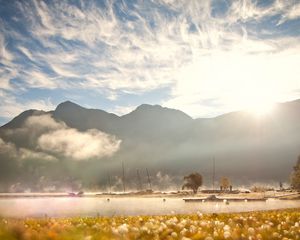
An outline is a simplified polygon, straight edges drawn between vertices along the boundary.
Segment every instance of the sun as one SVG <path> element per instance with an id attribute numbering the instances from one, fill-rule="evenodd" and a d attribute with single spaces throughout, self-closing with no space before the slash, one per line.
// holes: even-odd
<path id="1" fill-rule="evenodd" d="M 248 108 L 248 112 L 249 112 L 256 117 L 260 118 L 265 117 L 269 115 L 273 112 L 275 105 L 274 103 L 270 102 L 259 102 L 251 104 Z"/>
<path id="2" fill-rule="evenodd" d="M 242 108 L 243 109 L 247 111 L 252 116 L 261 119 L 259 118 L 264 118 L 269 116 L 272 115 L 275 109 L 276 105 L 276 96 L 277 96 L 273 91 L 269 91 L 266 87 L 262 87 L 248 86 L 248 87 L 247 91 L 242 92 L 239 96 L 239 102 Z"/>

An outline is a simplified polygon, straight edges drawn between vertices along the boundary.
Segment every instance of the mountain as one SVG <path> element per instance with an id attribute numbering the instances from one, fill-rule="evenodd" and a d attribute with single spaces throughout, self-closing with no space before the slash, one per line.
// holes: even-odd
<path id="1" fill-rule="evenodd" d="M 180 129 L 183 125 L 189 124 L 193 119 L 181 111 L 162 107 L 158 105 L 153 105 L 143 104 L 130 113 L 120 117 L 114 114 L 108 113 L 102 110 L 94 109 L 87 109 L 69 101 L 67 101 L 58 105 L 53 113 L 53 117 L 58 120 L 64 121 L 69 126 L 83 131 L 94 128 L 104 132 L 123 136 L 126 135 L 130 135 L 131 137 L 153 135 L 168 131 L 176 131 L 176 129 Z"/>
<path id="2" fill-rule="evenodd" d="M 69 101 L 59 104 L 55 110 L 48 112 L 33 110 L 25 111 L 0 128 L 0 169 L 13 172 L 2 179 L 0 171 L 0 181 L 10 183 L 21 180 L 33 183 L 40 180 L 42 176 L 52 181 L 59 178 L 76 179 L 87 185 L 91 185 L 105 181 L 108 170 L 112 174 L 119 175 L 121 162 L 126 162 L 128 178 L 134 182 L 136 169 L 148 168 L 157 175 L 154 180 L 160 186 L 167 181 L 178 184 L 184 174 L 194 171 L 200 171 L 204 176 L 204 185 L 210 185 L 212 162 L 215 158 L 217 178 L 227 176 L 236 184 L 248 184 L 258 182 L 271 182 L 288 181 L 290 173 L 300 151 L 300 100 L 290 102 L 277 104 L 272 113 L 260 118 L 246 111 L 233 112 L 213 118 L 203 119 L 193 119 L 185 113 L 178 110 L 166 108 L 156 105 L 143 104 L 128 114 L 120 116 L 97 109 L 88 109 Z M 21 173 L 19 178 L 7 176 L 17 176 L 16 172 Z"/>
<path id="3" fill-rule="evenodd" d="M 113 132 L 117 123 L 119 119 L 117 115 L 110 113 L 104 112 L 106 111 L 95 109 L 87 109 L 69 101 L 67 101 L 58 105 L 53 113 L 53 117 L 58 120 L 65 122 L 68 126 L 84 131 L 89 129 L 94 128 L 107 132 Z"/>
<path id="4" fill-rule="evenodd" d="M 31 116 L 37 116 L 42 115 L 47 113 L 44 111 L 37 110 L 31 109 L 32 110 L 27 110 L 23 112 L 14 118 L 9 122 L 1 127 L 1 129 L 11 129 L 18 128 L 22 127 L 22 126 L 28 117 L 29 118 Z"/>

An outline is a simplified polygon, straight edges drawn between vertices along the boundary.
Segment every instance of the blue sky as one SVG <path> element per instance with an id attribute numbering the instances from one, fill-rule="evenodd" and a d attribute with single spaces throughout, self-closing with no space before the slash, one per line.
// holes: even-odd
<path id="1" fill-rule="evenodd" d="M 52 111 L 61 101 L 70 100 L 86 107 L 103 109 L 121 115 L 127 113 L 142 103 L 157 104 L 182 110 L 193 117 L 210 117 L 231 111 L 277 102 L 292 100 L 300 97 L 300 0 L 240 0 L 234 1 L 229 0 L 177 1 L 173 0 L 141 1 L 37 1 L 12 1 L 0 0 L 0 124 L 5 123 L 24 110 L 32 108 Z"/>

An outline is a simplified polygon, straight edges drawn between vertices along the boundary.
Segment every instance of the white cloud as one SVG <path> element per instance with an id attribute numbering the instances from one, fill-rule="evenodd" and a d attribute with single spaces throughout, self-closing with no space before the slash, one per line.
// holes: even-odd
<path id="1" fill-rule="evenodd" d="M 48 89 L 53 89 L 58 87 L 59 85 L 56 80 L 56 79 L 50 76 L 49 74 L 45 73 L 39 69 L 37 68 L 31 68 L 33 69 L 23 70 L 22 73 L 24 74 L 21 78 L 26 80 L 25 85 L 25 87 L 41 88 Z"/>
<path id="2" fill-rule="evenodd" d="M 67 127 L 64 122 L 58 122 L 49 115 L 44 115 L 32 116 L 27 119 L 23 128 L 31 132 L 36 132 L 37 138 L 37 147 L 43 151 L 53 154 L 58 154 L 64 157 L 76 160 L 87 160 L 93 158 L 101 158 L 107 156 L 112 156 L 120 148 L 121 141 L 111 135 L 107 134 L 95 129 L 91 129 L 84 132 L 81 132 L 76 129 Z"/>
<path id="3" fill-rule="evenodd" d="M 164 105 L 184 110 L 194 116 L 209 116 L 226 111 L 247 106 L 249 99 L 254 99 L 264 91 L 272 101 L 283 101 L 298 97 L 292 94 L 300 86 L 296 83 L 297 69 L 291 69 L 298 63 L 299 47 L 299 37 L 283 36 L 277 37 L 275 27 L 289 20 L 299 18 L 299 3 L 277 0 L 265 7 L 258 6 L 254 0 L 239 0 L 230 2 L 228 11 L 221 16 L 212 16 L 213 1 L 158 1 L 136 4 L 129 8 L 126 0 L 116 6 L 115 1 L 107 1 L 105 7 L 100 7 L 94 2 L 80 2 L 78 6 L 65 1 L 55 1 L 50 4 L 40 1 L 33 1 L 18 3 L 19 10 L 26 16 L 28 30 L 34 40 L 40 43 L 44 48 L 37 47 L 34 52 L 25 47 L 31 39 L 22 40 L 23 45 L 17 48 L 31 61 L 28 67 L 21 66 L 14 62 L 15 56 L 10 55 L 3 40 L 5 36 L 0 37 L 0 46 L 7 62 L 13 65 L 17 72 L 6 72 L 2 82 L 3 88 L 8 88 L 13 77 L 20 76 L 26 87 L 54 89 L 59 88 L 74 88 L 97 89 L 112 101 L 117 99 L 119 94 L 123 92 L 138 94 L 167 86 L 172 88 L 172 97 L 164 101 Z M 249 29 L 247 23 L 259 23 L 273 16 L 281 16 L 274 22 L 269 22 L 275 29 Z M 198 105 L 210 99 L 218 99 L 222 104 L 210 107 Z M 268 33 L 268 38 L 262 39 L 259 31 Z M 118 16 L 116 8 L 122 12 L 122 16 Z M 245 91 L 244 86 L 247 86 L 249 91 Z"/>
<path id="4" fill-rule="evenodd" d="M 23 101 L 23 102 L 19 101 L 8 93 L 3 91 L 0 91 L 0 107 L 1 117 L 7 118 L 11 118 L 16 116 L 22 112 L 29 109 L 34 109 L 48 111 L 52 110 L 56 107 L 55 106 L 50 99 L 32 101 L 32 100 Z"/>
<path id="5" fill-rule="evenodd" d="M 34 61 L 35 61 L 35 60 L 32 54 L 29 49 L 26 48 L 22 46 L 18 46 L 18 48 L 29 60 Z"/>
<path id="6" fill-rule="evenodd" d="M 10 63 L 14 58 L 13 54 L 7 49 L 7 42 L 3 33 L 1 31 L 0 33 L 0 63 L 1 63 L 5 65 L 9 65 Z M 2 27 L 2 25 L 0 22 L 0 27 Z"/>
<path id="7" fill-rule="evenodd" d="M 290 19 L 296 19 L 300 17 L 300 3 L 296 3 L 298 4 L 294 3 L 296 4 L 292 5 L 287 14 L 287 18 Z"/>
<path id="8" fill-rule="evenodd" d="M 17 77 L 17 71 L 9 67 L 4 67 L 0 69 L 0 89 L 11 90 L 12 88 L 11 83 L 11 79 L 13 79 L 16 75 Z"/>
<path id="9" fill-rule="evenodd" d="M 22 159 L 26 159 L 29 155 L 32 158 L 38 158 L 39 156 L 44 159 L 50 159 L 52 155 L 55 158 L 66 158 L 72 160 L 79 160 L 99 159 L 105 157 L 110 157 L 118 151 L 120 147 L 121 141 L 114 136 L 105 133 L 95 129 L 90 129 L 84 132 L 81 132 L 76 129 L 68 127 L 64 122 L 55 121 L 50 114 L 44 114 L 36 113 L 36 114 L 27 118 L 22 127 L 14 129 L 6 129 L 3 134 L 10 138 L 17 139 L 27 139 L 27 145 L 31 146 L 36 151 L 31 151 L 24 148 L 17 150 L 14 145 L 0 141 L 0 151 L 9 151 L 17 155 Z"/>
<path id="10" fill-rule="evenodd" d="M 30 130 L 31 131 L 35 129 L 35 130 L 39 130 L 40 129 L 44 131 L 59 130 L 57 129 L 65 128 L 67 127 L 64 122 L 58 122 L 52 118 L 49 114 L 46 114 L 42 115 L 38 115 L 29 117 L 26 121 L 24 125 L 24 128 L 26 128 Z"/>
<path id="11" fill-rule="evenodd" d="M 293 2 L 295 1 L 289 2 L 287 0 L 287 4 L 286 4 L 282 7 L 283 11 L 283 13 L 279 22 L 278 21 L 278 25 L 279 25 L 289 20 L 294 20 L 298 18 L 300 18 L 300 3 Z"/>
<path id="12" fill-rule="evenodd" d="M 181 69 L 177 83 L 173 89 L 173 98 L 163 103 L 164 106 L 179 108 L 186 112 L 195 116 L 214 116 L 222 112 L 226 112 L 246 108 L 250 108 L 264 104 L 295 99 L 300 96 L 292 89 L 300 89 L 299 75 L 300 71 L 297 66 L 300 59 L 300 55 L 292 51 L 285 51 L 273 54 L 267 53 L 261 53 L 258 55 L 251 55 L 238 52 L 220 52 L 205 57 L 201 57 L 192 64 Z M 201 104 L 201 102 L 210 99 L 216 99 L 217 105 Z"/>
<path id="13" fill-rule="evenodd" d="M 94 129 L 84 132 L 80 132 L 75 129 L 67 129 L 63 128 L 49 133 L 44 134 L 38 139 L 38 143 L 39 147 L 43 150 L 58 154 L 61 154 L 67 158 L 71 158 L 75 160 L 87 160 L 93 158 L 100 158 L 113 155 L 119 148 L 121 141 L 116 139 L 115 137 L 109 135 Z"/>

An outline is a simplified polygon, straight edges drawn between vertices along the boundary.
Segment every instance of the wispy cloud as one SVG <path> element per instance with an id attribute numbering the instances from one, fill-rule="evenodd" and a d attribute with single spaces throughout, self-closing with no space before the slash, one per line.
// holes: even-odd
<path id="1" fill-rule="evenodd" d="M 299 34 L 295 30 L 300 14 L 299 2 L 277 0 L 267 4 L 260 4 L 249 0 L 219 1 L 155 1 L 131 3 L 126 1 L 82 2 L 73 3 L 66 1 L 55 1 L 50 3 L 32 0 L 14 3 L 19 12 L 8 25 L 19 24 L 20 28 L 11 28 L 5 27 L 0 36 L 1 62 L 4 66 L 1 75 L 1 89 L 8 89 L 15 85 L 15 79 L 25 89 L 34 88 L 57 89 L 90 89 L 98 91 L 111 101 L 117 101 L 121 93 L 134 94 L 142 94 L 156 89 L 169 87 L 171 95 L 157 101 L 167 106 L 181 109 L 194 116 L 208 116 L 245 107 L 254 99 L 273 101 L 282 101 L 299 97 L 294 91 L 300 88 L 297 77 L 299 74 L 296 66 L 299 61 Z M 219 104 L 212 106 L 202 104 L 211 98 Z M 14 39 L 16 48 L 7 45 L 8 39 Z M 283 30 L 283 26 L 290 22 L 294 21 L 289 30 Z M 267 99 L 261 99 L 264 93 L 268 95 Z"/>
<path id="2" fill-rule="evenodd" d="M 21 102 L 19 101 L 13 96 L 5 92 L 0 90 L 0 99 L 1 103 L 0 105 L 1 117 L 8 118 L 12 118 L 19 114 L 23 111 L 30 109 L 34 109 L 48 111 L 53 110 L 55 107 L 53 103 L 48 99 L 35 100 L 31 101 L 29 100 Z"/>
<path id="3" fill-rule="evenodd" d="M 278 21 L 278 25 L 283 23 L 289 20 L 293 20 L 299 18 L 300 16 L 300 3 L 297 1 L 291 1 L 293 2 L 288 2 L 288 4 L 282 4 L 282 7 L 283 13 L 279 22 Z"/>
<path id="4" fill-rule="evenodd" d="M 14 57 L 12 53 L 7 49 L 7 42 L 3 33 L 0 32 L 0 59 L 2 64 L 5 65 L 10 65 L 10 64 L 14 59 Z M 1 23 L 0 26 L 2 25 Z"/>

